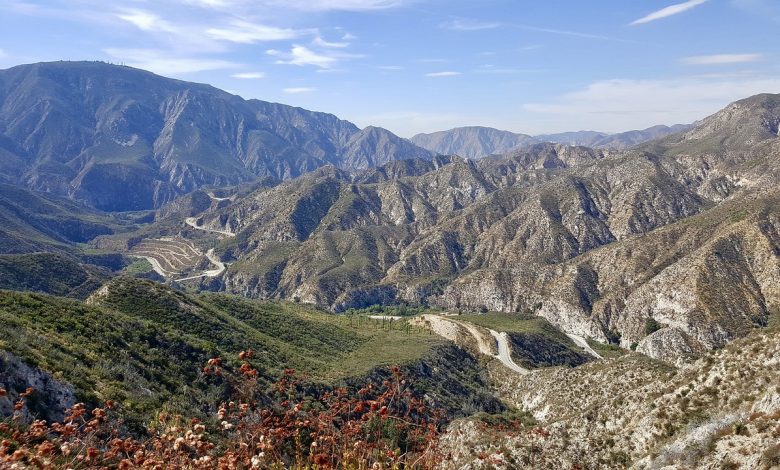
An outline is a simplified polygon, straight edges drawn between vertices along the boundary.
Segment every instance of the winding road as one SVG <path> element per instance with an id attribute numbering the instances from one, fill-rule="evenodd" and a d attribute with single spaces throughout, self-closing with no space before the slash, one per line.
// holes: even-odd
<path id="1" fill-rule="evenodd" d="M 231 200 L 231 198 L 229 197 L 219 197 L 215 196 L 213 192 L 207 192 L 207 195 L 213 200 L 219 202 L 227 200 Z"/>
<path id="2" fill-rule="evenodd" d="M 175 281 L 184 281 L 205 278 L 216 277 L 220 275 L 226 270 L 226 266 L 214 253 L 214 248 L 207 250 L 206 256 L 212 264 L 216 265 L 215 269 L 205 271 L 199 274 L 178 279 Z M 197 230 L 224 235 L 230 237 L 234 237 L 235 233 L 229 231 L 213 229 L 199 226 L 195 217 L 185 218 L 185 224 Z M 208 196 L 212 199 L 219 202 L 219 201 L 230 200 L 230 198 L 220 198 L 214 195 L 213 192 L 207 192 Z"/>
<path id="3" fill-rule="evenodd" d="M 603 357 L 590 347 L 585 338 L 581 336 L 576 335 L 572 334 L 566 334 L 576 345 L 582 348 L 589 354 L 599 359 L 603 359 Z"/>
<path id="4" fill-rule="evenodd" d="M 513 371 L 524 375 L 529 373 L 530 371 L 516 364 L 511 357 L 511 351 L 507 333 L 488 330 L 495 340 L 495 342 L 489 341 L 481 331 L 474 325 L 467 322 L 456 321 L 448 318 L 446 319 L 438 315 L 423 315 L 423 319 L 429 323 L 433 332 L 453 342 L 457 342 L 459 328 L 466 330 L 476 341 L 479 352 L 484 355 L 498 359 L 504 366 Z M 497 350 L 497 354 L 493 352 Z"/>
<path id="5" fill-rule="evenodd" d="M 235 236 L 236 235 L 232 232 L 202 227 L 197 224 L 197 218 L 193 217 L 189 217 L 185 219 L 185 223 L 189 226 L 195 229 L 208 232 L 221 234 L 228 236 Z"/>
<path id="6" fill-rule="evenodd" d="M 216 269 L 210 270 L 205 271 L 198 275 L 191 276 L 175 280 L 176 282 L 211 277 L 216 277 L 223 273 L 226 269 L 226 265 L 214 254 L 214 249 L 209 249 L 206 255 L 210 262 L 216 266 Z"/>
<path id="7" fill-rule="evenodd" d="M 498 354 L 496 357 L 507 367 L 523 375 L 530 373 L 530 371 L 516 364 L 511 357 L 508 335 L 505 331 L 500 333 L 494 330 L 489 330 L 491 334 L 496 340 L 498 349 Z"/>
<path id="8" fill-rule="evenodd" d="M 160 275 L 164 277 L 168 276 L 167 272 L 163 269 L 159 262 L 154 258 L 149 256 L 145 256 L 133 254 L 129 256 L 146 259 L 151 265 L 154 271 Z"/>

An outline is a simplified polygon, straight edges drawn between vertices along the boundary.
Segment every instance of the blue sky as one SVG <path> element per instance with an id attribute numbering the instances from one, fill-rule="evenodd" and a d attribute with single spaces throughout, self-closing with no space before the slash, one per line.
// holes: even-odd
<path id="1" fill-rule="evenodd" d="M 67 59 L 121 62 L 175 78 L 208 83 L 244 97 L 280 102 L 335 114 L 360 126 L 379 125 L 405 136 L 466 125 L 483 125 L 532 134 L 587 129 L 614 132 L 663 124 L 691 122 L 721 108 L 730 101 L 761 92 L 780 93 L 780 0 L 187 0 L 106 1 L 102 0 L 0 0 L 0 68 L 31 62 Z"/>

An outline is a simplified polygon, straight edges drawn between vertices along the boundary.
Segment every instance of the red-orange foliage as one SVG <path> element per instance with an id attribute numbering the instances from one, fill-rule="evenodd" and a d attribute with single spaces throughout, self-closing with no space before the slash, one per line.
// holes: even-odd
<path id="1" fill-rule="evenodd" d="M 257 370 L 247 361 L 254 356 L 250 349 L 238 355 L 243 362 L 236 374 L 223 373 L 223 362 L 218 358 L 210 359 L 203 374 L 219 376 L 221 381 L 227 376 L 235 376 L 233 399 L 219 406 L 216 423 L 208 426 L 197 419 L 186 420 L 159 414 L 157 428 L 150 430 L 151 438 L 141 439 L 120 435 L 118 417 L 113 403 L 90 410 L 80 403 L 69 410 L 63 422 L 51 424 L 39 420 L 23 425 L 20 412 L 10 421 L 0 425 L 0 466 L 14 463 L 35 468 L 116 468 L 120 469 L 143 468 L 165 469 L 188 468 L 236 469 L 241 468 L 356 468 L 431 468 L 442 459 L 436 448 L 444 414 L 438 410 L 430 411 L 421 400 L 412 394 L 408 381 L 397 367 L 392 368 L 390 377 L 379 386 L 368 384 L 356 391 L 342 388 L 326 392 L 317 397 L 306 397 L 294 371 L 288 369 L 272 388 L 270 405 L 260 406 L 253 398 L 256 387 Z M 17 402 L 17 411 L 22 410 L 33 390 L 27 390 Z"/>

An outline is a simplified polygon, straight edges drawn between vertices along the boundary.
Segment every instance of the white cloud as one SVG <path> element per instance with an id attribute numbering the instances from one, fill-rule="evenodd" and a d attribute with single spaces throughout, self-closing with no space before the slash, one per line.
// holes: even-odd
<path id="1" fill-rule="evenodd" d="M 528 45 L 520 47 L 519 50 L 524 51 L 530 51 L 537 50 L 543 48 L 543 46 L 539 44 L 531 44 L 533 45 Z"/>
<path id="2" fill-rule="evenodd" d="M 348 42 L 329 42 L 325 40 L 322 37 L 318 36 L 312 41 L 315 46 L 326 48 L 346 48 L 351 44 Z"/>
<path id="3" fill-rule="evenodd" d="M 544 72 L 544 69 L 528 69 L 505 67 L 497 67 L 491 64 L 484 64 L 474 71 L 475 73 L 486 74 L 504 75 L 517 74 L 524 74 L 537 73 Z"/>
<path id="4" fill-rule="evenodd" d="M 227 0 L 183 0 L 184 3 L 191 4 L 207 8 L 228 8 L 233 7 L 236 3 L 235 1 Z"/>
<path id="5" fill-rule="evenodd" d="M 180 3 L 212 9 L 224 10 L 233 13 L 240 11 L 266 11 L 270 11 L 283 9 L 310 12 L 321 12 L 338 10 L 343 11 L 365 11 L 380 10 L 400 7 L 411 3 L 417 0 L 174 0 Z"/>
<path id="6" fill-rule="evenodd" d="M 515 25 L 517 28 L 530 31 L 542 32 L 551 34 L 569 36 L 590 39 L 594 39 L 610 41 L 625 42 L 635 42 L 633 41 L 601 35 L 576 31 L 547 28 L 528 25 Z"/>
<path id="7" fill-rule="evenodd" d="M 462 75 L 462 73 L 461 72 L 451 71 L 442 71 L 440 72 L 434 72 L 425 74 L 426 77 L 436 78 L 439 77 L 448 77 Z"/>
<path id="8" fill-rule="evenodd" d="M 298 45 L 294 45 L 290 53 L 286 53 L 276 50 L 268 50 L 266 54 L 277 57 L 282 57 L 275 63 L 280 64 L 303 66 L 310 65 L 322 68 L 332 67 L 338 60 L 327 55 L 319 54 L 303 46 Z"/>
<path id="9" fill-rule="evenodd" d="M 287 40 L 294 39 L 307 32 L 286 28 L 282 28 L 252 23 L 241 20 L 233 20 L 229 27 L 217 28 L 210 28 L 206 30 L 206 34 L 215 39 L 237 43 L 246 44 L 252 44 L 257 42 Z"/>
<path id="10" fill-rule="evenodd" d="M 0 59 L 8 57 L 8 54 L 2 49 L 0 49 Z"/>
<path id="11" fill-rule="evenodd" d="M 306 11 L 325 11 L 332 10 L 355 11 L 364 11 L 388 9 L 402 6 L 409 3 L 409 0 L 266 0 L 265 3 L 272 5 Z"/>
<path id="12" fill-rule="evenodd" d="M 494 29 L 500 27 L 502 23 L 494 22 L 488 22 L 470 19 L 457 19 L 440 23 L 439 28 L 460 31 L 474 31 L 490 29 Z"/>
<path id="13" fill-rule="evenodd" d="M 178 32 L 178 28 L 177 28 L 169 22 L 152 13 L 143 10 L 131 9 L 118 14 L 117 17 L 132 24 L 138 28 L 144 31 Z"/>
<path id="14" fill-rule="evenodd" d="M 688 77 L 666 80 L 626 80 L 618 79 L 595 82 L 583 89 L 562 96 L 552 102 L 524 104 L 524 109 L 533 113 L 551 115 L 559 128 L 546 131 L 580 129 L 595 129 L 610 132 L 644 128 L 657 124 L 667 124 L 692 122 L 713 113 L 733 101 L 764 92 L 775 93 L 780 92 L 780 78 L 757 76 L 744 77 L 726 77 L 720 78 Z"/>
<path id="15" fill-rule="evenodd" d="M 687 57 L 680 60 L 687 65 L 713 65 L 730 64 L 754 62 L 760 60 L 764 55 L 756 53 L 752 53 L 750 54 L 723 54 Z"/>
<path id="16" fill-rule="evenodd" d="M 264 72 L 243 72 L 245 73 L 241 73 L 233 74 L 232 76 L 233 78 L 242 79 L 261 79 L 266 77 L 264 76 L 266 76 Z"/>
<path id="17" fill-rule="evenodd" d="M 278 57 L 276 64 L 304 66 L 308 65 L 326 69 L 331 67 L 342 60 L 364 57 L 361 55 L 344 53 L 335 51 L 321 52 L 314 51 L 304 46 L 294 45 L 289 53 L 273 49 L 267 50 L 266 53 L 271 56 Z"/>
<path id="18" fill-rule="evenodd" d="M 108 48 L 103 51 L 115 60 L 123 62 L 127 65 L 167 76 L 174 76 L 204 71 L 239 68 L 243 65 L 233 62 L 216 59 L 174 57 L 163 51 L 151 49 L 134 49 Z"/>
<path id="19" fill-rule="evenodd" d="M 662 9 L 653 12 L 645 16 L 630 23 L 632 25 L 636 25 L 648 23 L 654 21 L 682 13 L 703 4 L 709 0 L 689 0 L 682 3 L 671 5 Z"/>
<path id="20" fill-rule="evenodd" d="M 731 0 L 731 5 L 747 13 L 760 16 L 764 19 L 770 19 L 776 22 L 780 22 L 780 4 L 775 0 Z"/>
<path id="21" fill-rule="evenodd" d="M 290 94 L 299 94 L 308 93 L 316 91 L 316 88 L 308 87 L 292 87 L 288 88 L 284 88 L 282 91 L 285 93 Z"/>
<path id="22" fill-rule="evenodd" d="M 392 71 L 398 71 L 403 70 L 406 68 L 405 67 L 397 65 L 390 65 L 386 66 L 378 66 L 377 68 L 381 70 Z"/>

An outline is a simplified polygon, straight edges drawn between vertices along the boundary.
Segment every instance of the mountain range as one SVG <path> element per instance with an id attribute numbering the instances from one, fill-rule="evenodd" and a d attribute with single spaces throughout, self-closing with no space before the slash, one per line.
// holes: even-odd
<path id="1" fill-rule="evenodd" d="M 688 129 L 691 125 L 676 125 L 670 126 L 658 125 L 646 129 L 610 134 L 592 131 L 583 131 L 533 136 L 484 127 L 464 127 L 427 134 L 418 134 L 410 139 L 415 144 L 436 153 L 458 155 L 473 159 L 477 159 L 492 155 L 506 154 L 535 144 L 547 142 L 569 145 L 618 150 L 624 150 L 640 144 Z"/>
<path id="2" fill-rule="evenodd" d="M 353 174 L 331 166 L 228 200 L 197 206 L 184 201 L 145 236 L 158 237 L 182 234 L 181 220 L 191 216 L 199 229 L 236 235 L 223 240 L 217 250 L 229 267 L 219 278 L 199 279 L 200 287 L 260 298 L 281 298 L 326 306 L 336 311 L 380 303 L 408 302 L 434 305 L 450 309 L 534 312 L 564 330 L 674 361 L 719 346 L 765 323 L 780 305 L 780 294 L 775 286 L 780 246 L 776 160 L 780 155 L 776 130 L 780 95 L 761 95 L 735 103 L 686 131 L 629 151 L 608 151 L 550 143 L 537 144 L 504 156 L 473 161 L 457 157 L 438 157 L 432 160 L 401 160 Z M 100 237 L 99 247 L 117 237 Z"/>
<path id="3" fill-rule="evenodd" d="M 358 397 L 383 416 L 371 393 L 399 378 L 409 399 L 442 417 L 429 441 L 441 452 L 440 467 L 655 468 L 774 468 L 780 464 L 780 367 L 780 94 L 762 94 L 740 100 L 690 126 L 659 127 L 610 136 L 587 132 L 533 137 L 474 126 L 405 140 L 377 127 L 359 128 L 332 115 L 235 96 L 208 86 L 172 80 L 131 68 L 91 62 L 58 62 L 15 67 L 0 73 L 0 416 L 15 416 L 13 436 L 1 425 L 0 463 L 57 454 L 64 462 L 71 447 L 56 445 L 42 454 L 40 419 L 59 421 L 75 403 L 118 405 L 121 423 L 97 452 L 128 436 L 156 434 L 147 423 L 163 421 L 161 411 L 204 426 L 216 456 L 227 442 L 245 448 L 221 415 L 221 401 L 251 399 L 244 424 L 255 423 L 274 408 L 295 413 L 326 397 Z M 311 437 L 304 419 L 283 419 L 294 435 Z M 37 429 L 25 442 L 25 422 Z M 185 425 L 182 440 L 195 435 Z"/>
<path id="4" fill-rule="evenodd" d="M 430 152 L 375 126 L 362 130 L 331 115 L 253 100 L 248 101 L 210 87 L 171 80 L 134 69 L 98 63 L 61 62 L 18 67 L 0 72 L 3 163 L 0 214 L 5 222 L 0 234 L 4 253 L 56 252 L 73 258 L 83 272 L 94 271 L 76 243 L 90 242 L 93 251 L 146 257 L 166 280 L 185 279 L 182 284 L 258 298 L 284 299 L 319 305 L 335 311 L 398 302 L 472 311 L 528 312 L 540 315 L 564 331 L 639 350 L 651 356 L 673 361 L 717 347 L 766 323 L 780 303 L 780 294 L 772 280 L 778 268 L 777 174 L 779 95 L 760 95 L 737 102 L 691 127 L 659 128 L 612 139 L 637 145 L 627 151 L 538 142 L 531 138 L 473 126 L 417 143 L 447 147 Z M 452 155 L 458 147 L 475 156 L 495 144 L 508 152 L 475 160 Z M 158 209 L 122 215 L 104 210 Z"/>
<path id="5" fill-rule="evenodd" d="M 265 177 L 289 179 L 327 164 L 352 171 L 378 165 L 400 158 L 430 158 L 434 155 L 381 128 L 371 127 L 362 130 L 353 124 L 330 115 L 258 100 L 246 100 L 209 86 L 168 79 L 141 70 L 95 62 L 53 62 L 13 67 L 0 73 L 0 181 L 83 201 L 93 207 L 112 212 L 157 208 L 179 196 L 205 185 L 225 186 Z"/>

